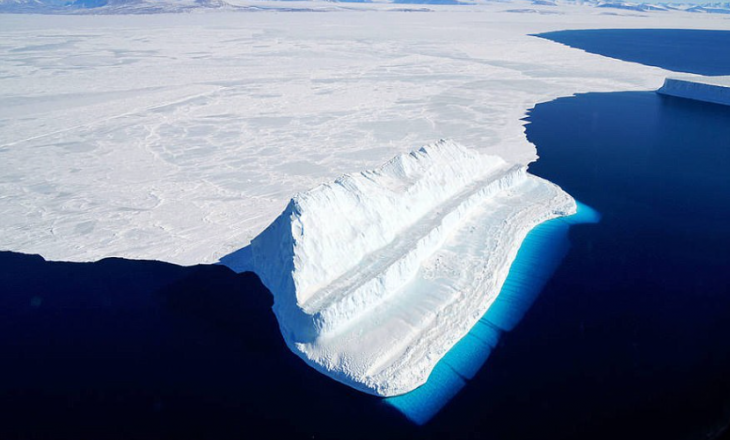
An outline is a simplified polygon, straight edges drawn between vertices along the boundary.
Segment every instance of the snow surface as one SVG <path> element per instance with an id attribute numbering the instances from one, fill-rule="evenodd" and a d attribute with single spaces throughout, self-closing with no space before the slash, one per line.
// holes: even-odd
<path id="1" fill-rule="evenodd" d="M 520 8 L 517 1 L 423 13 L 374 11 L 307 13 L 219 13 L 142 16 L 84 16 L 0 15 L 0 249 L 41 254 L 49 260 L 92 261 L 111 256 L 166 261 L 181 264 L 211 263 L 245 246 L 280 214 L 293 195 L 345 173 L 372 168 L 397 154 L 445 137 L 485 153 L 503 156 L 509 163 L 526 164 L 536 158 L 534 146 L 525 139 L 522 116 L 537 103 L 579 92 L 658 89 L 669 71 L 601 57 L 528 35 L 552 30 L 584 28 L 730 28 L 730 21 L 711 15 L 668 12 L 647 17 L 602 16 L 590 7 L 536 6 L 561 13 L 550 15 L 509 13 L 504 10 Z"/>
<path id="2" fill-rule="evenodd" d="M 424 384 L 435 365 L 453 345 L 467 333 L 498 295 L 524 237 L 537 223 L 576 212 L 575 201 L 555 185 L 527 173 L 525 166 L 511 165 L 498 157 L 478 154 L 450 141 L 441 141 L 407 154 L 402 154 L 377 169 L 343 177 L 295 196 L 281 215 L 265 231 L 251 242 L 250 267 L 274 295 L 274 310 L 288 346 L 311 365 L 343 383 L 376 395 L 389 396 L 406 393 Z"/>
<path id="3" fill-rule="evenodd" d="M 432 365 L 488 308 L 526 231 L 537 222 L 567 210 L 568 198 L 553 185 L 524 173 L 526 164 L 536 159 L 535 148 L 525 139 L 522 116 L 537 103 L 576 93 L 657 89 L 670 72 L 591 54 L 528 35 L 567 28 L 683 28 L 730 29 L 730 22 L 719 16 L 672 11 L 648 14 L 619 10 L 609 17 L 593 6 L 543 5 L 520 1 L 453 7 L 429 5 L 420 13 L 393 11 L 395 5 L 347 5 L 307 2 L 233 3 L 273 11 L 143 16 L 52 16 L 0 15 L 0 230 L 0 248 L 42 255 L 49 260 L 89 261 L 111 256 L 159 260 L 182 264 L 212 263 L 246 246 L 286 209 L 305 226 L 297 255 L 331 260 L 320 267 L 292 259 L 291 283 L 278 285 L 271 274 L 277 263 L 256 263 L 277 297 L 276 310 L 289 345 L 322 371 L 337 371 L 336 378 L 382 396 L 402 393 L 425 380 Z M 470 150 L 446 143 L 449 154 L 471 158 L 471 149 L 485 156 L 448 165 L 429 152 L 425 160 L 438 162 L 433 175 L 422 175 L 424 188 L 434 189 L 434 179 L 450 184 L 428 196 L 425 190 L 400 217 L 384 217 L 400 234 L 388 236 L 388 228 L 375 225 L 363 237 L 354 237 L 354 217 L 337 211 L 339 230 L 326 242 L 314 241 L 321 223 L 300 214 L 322 212 L 319 197 L 350 197 L 365 190 L 379 206 L 350 205 L 366 220 L 394 206 L 388 192 L 405 191 L 408 182 L 394 174 L 372 187 L 356 173 L 439 138 L 453 138 Z M 354 176 L 299 198 L 300 204 L 287 207 L 292 196 L 344 173 Z M 323 14 L 280 13 L 285 8 Z M 142 13 L 151 2 L 138 2 Z M 272 241 L 287 236 L 269 233 Z M 235 268 L 239 260 L 225 259 Z"/>
<path id="4" fill-rule="evenodd" d="M 707 76 L 688 76 L 686 77 L 667 78 L 664 84 L 657 92 L 661 94 L 713 103 L 725 105 L 730 105 L 730 76 L 709 77 Z"/>

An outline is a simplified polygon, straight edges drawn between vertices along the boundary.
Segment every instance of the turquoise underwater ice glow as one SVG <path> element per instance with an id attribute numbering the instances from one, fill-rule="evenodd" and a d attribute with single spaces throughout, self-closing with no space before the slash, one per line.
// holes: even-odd
<path id="1" fill-rule="evenodd" d="M 436 415 L 480 370 L 497 344 L 502 333 L 514 329 L 529 309 L 567 253 L 570 246 L 568 231 L 571 226 L 586 223 L 599 223 L 601 213 L 577 201 L 577 214 L 546 221 L 529 232 L 520 248 L 498 297 L 484 315 L 474 326 L 437 364 L 424 385 L 406 394 L 384 399 L 385 403 L 395 408 L 416 424 L 423 425 Z"/>

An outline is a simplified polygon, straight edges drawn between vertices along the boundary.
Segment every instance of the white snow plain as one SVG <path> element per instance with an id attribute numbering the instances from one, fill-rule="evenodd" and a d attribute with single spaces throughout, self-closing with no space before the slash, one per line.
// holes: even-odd
<path id="1" fill-rule="evenodd" d="M 345 176 L 295 196 L 281 215 L 251 243 L 250 270 L 255 271 L 274 296 L 274 309 L 287 345 L 308 363 L 333 378 L 358 389 L 383 397 L 406 393 L 425 383 L 437 362 L 480 319 L 498 295 L 524 237 L 538 223 L 577 212 L 575 201 L 557 186 L 527 173 L 525 166 L 509 164 L 497 156 L 480 155 L 450 141 L 442 141 L 407 154 L 401 154 L 378 169 Z"/>
<path id="2" fill-rule="evenodd" d="M 725 105 L 730 105 L 730 76 L 716 76 L 712 77 L 704 76 L 686 76 L 682 77 L 677 77 L 667 78 L 664 84 L 657 92 L 667 95 L 701 101 Z"/>
<path id="3" fill-rule="evenodd" d="M 603 14 L 601 9 L 577 6 L 539 6 L 518 2 L 479 6 L 427 7 L 437 12 L 403 12 L 372 10 L 307 13 L 257 12 L 132 16 L 0 16 L 0 249 L 39 254 L 51 260 L 89 261 L 111 256 L 159 260 L 182 264 L 211 263 L 246 245 L 280 214 L 293 195 L 341 175 L 373 168 L 398 154 L 445 137 L 483 153 L 500 155 L 511 163 L 525 165 L 536 158 L 534 147 L 525 139 L 522 116 L 537 103 L 580 92 L 657 89 L 669 73 L 661 69 L 618 61 L 563 46 L 528 34 L 571 28 L 730 28 L 730 20 L 714 15 L 667 12 L 635 16 Z M 521 9 L 544 10 L 550 14 L 508 12 Z"/>

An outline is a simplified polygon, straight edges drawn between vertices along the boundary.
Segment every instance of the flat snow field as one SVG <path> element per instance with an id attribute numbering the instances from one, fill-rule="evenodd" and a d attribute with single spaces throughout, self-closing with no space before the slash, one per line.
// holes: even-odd
<path id="1" fill-rule="evenodd" d="M 590 54 L 527 35 L 562 29 L 601 28 L 685 28 L 730 29 L 729 19 L 708 15 L 668 12 L 645 14 L 616 11 L 607 16 L 594 7 L 528 7 L 548 13 L 524 13 L 525 4 L 518 3 L 438 8 L 432 12 L 395 12 L 382 5 L 369 10 L 321 12 L 232 12 L 139 16 L 0 16 L 0 249 L 39 254 L 50 260 L 88 261 L 110 256 L 161 260 L 181 264 L 210 263 L 244 246 L 279 215 L 293 195 L 344 174 L 372 168 L 397 154 L 443 138 L 522 164 L 535 160 L 535 148 L 525 140 L 522 117 L 536 103 L 579 92 L 658 89 L 670 72 Z"/>

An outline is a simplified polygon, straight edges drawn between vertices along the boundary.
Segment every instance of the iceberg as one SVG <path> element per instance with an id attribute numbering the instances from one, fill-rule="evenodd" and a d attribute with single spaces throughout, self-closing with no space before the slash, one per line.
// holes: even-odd
<path id="1" fill-rule="evenodd" d="M 547 221 L 532 229 L 524 239 L 498 296 L 486 312 L 471 329 L 467 335 L 458 341 L 436 365 L 425 384 L 409 393 L 384 399 L 385 403 L 400 411 L 406 418 L 419 425 L 425 424 L 437 414 L 475 377 L 497 346 L 503 334 L 512 331 L 523 318 L 568 253 L 570 246 L 569 231 L 574 225 L 598 223 L 602 215 L 592 208 L 575 200 L 578 208 L 576 214 Z"/>
<path id="2" fill-rule="evenodd" d="M 576 202 L 558 186 L 528 173 L 526 166 L 510 164 L 499 157 L 479 154 L 452 141 L 442 140 L 410 153 L 399 155 L 380 168 L 346 176 L 294 196 L 282 214 L 250 243 L 248 269 L 256 272 L 275 298 L 273 309 L 288 347 L 316 370 L 359 390 L 384 397 L 405 394 L 425 383 L 438 361 L 477 323 L 497 297 L 524 238 L 531 229 L 547 220 L 576 213 Z"/>
<path id="3" fill-rule="evenodd" d="M 730 76 L 719 76 L 715 77 L 696 77 L 666 78 L 664 84 L 657 92 L 661 94 L 700 101 L 724 105 L 730 105 Z"/>

